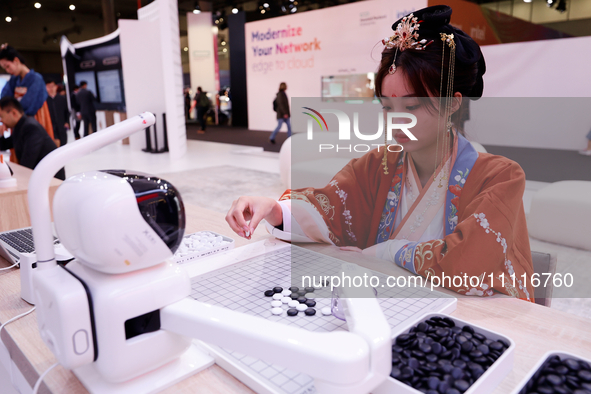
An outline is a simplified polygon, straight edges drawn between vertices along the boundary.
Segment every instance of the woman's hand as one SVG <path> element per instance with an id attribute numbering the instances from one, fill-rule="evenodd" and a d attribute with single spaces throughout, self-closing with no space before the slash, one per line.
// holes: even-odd
<path id="1" fill-rule="evenodd" d="M 250 239 L 253 233 L 262 219 L 267 220 L 271 225 L 276 226 L 280 225 L 283 221 L 282 209 L 278 202 L 272 198 L 264 197 L 242 196 L 233 202 L 232 206 L 226 216 L 226 220 L 230 226 L 239 236 Z"/>

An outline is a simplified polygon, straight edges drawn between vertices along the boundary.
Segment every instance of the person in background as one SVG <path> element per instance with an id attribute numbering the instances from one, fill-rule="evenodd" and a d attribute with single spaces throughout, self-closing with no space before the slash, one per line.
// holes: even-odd
<path id="1" fill-rule="evenodd" d="M 39 123 L 32 117 L 27 116 L 24 112 L 24 108 L 17 99 L 11 96 L 0 98 L 0 120 L 9 128 L 13 130 L 10 139 L 17 158 L 20 164 L 33 170 L 41 160 L 48 154 L 57 148 L 56 144 Z M 65 180 L 65 172 L 63 168 L 56 173 L 55 177 L 60 179 Z"/>
<path id="2" fill-rule="evenodd" d="M 67 128 L 69 128 L 69 112 L 67 104 L 67 100 L 65 96 L 58 93 L 58 85 L 52 80 L 48 80 L 46 83 L 46 88 L 48 95 L 47 102 L 53 126 L 56 144 L 59 148 L 67 143 Z"/>
<path id="3" fill-rule="evenodd" d="M 80 88 L 76 96 L 80 109 L 81 117 L 84 123 L 84 136 L 86 137 L 89 133 L 89 126 L 93 125 L 92 126 L 93 133 L 97 131 L 97 126 L 96 111 L 95 104 L 96 98 L 92 92 L 87 89 L 87 81 L 80 81 Z"/>
<path id="4" fill-rule="evenodd" d="M 54 133 L 50 115 L 46 102 L 47 94 L 42 76 L 38 73 L 30 69 L 26 66 L 25 61 L 18 51 L 7 44 L 2 44 L 0 47 L 0 65 L 11 77 L 0 93 L 0 97 L 12 96 L 19 100 L 24 110 L 26 115 L 35 117 L 53 140 Z M 3 139 L 4 126 L 0 126 L 0 139 Z"/>
<path id="5" fill-rule="evenodd" d="M 272 144 L 275 144 L 275 138 L 281 127 L 284 122 L 287 125 L 288 131 L 288 137 L 292 136 L 291 135 L 290 112 L 289 105 L 289 101 L 287 96 L 285 92 L 287 89 L 286 83 L 282 82 L 279 87 L 279 90 L 276 97 L 276 113 L 278 123 L 275 129 L 269 139 Z"/>
<path id="6" fill-rule="evenodd" d="M 184 91 L 184 98 L 185 110 L 186 120 L 190 120 L 191 110 L 191 101 L 190 90 L 189 88 L 185 88 Z"/>
<path id="7" fill-rule="evenodd" d="M 207 96 L 207 93 L 203 91 L 201 87 L 197 87 L 197 92 L 195 96 L 191 107 L 189 112 L 192 112 L 195 107 L 197 107 L 197 118 L 200 124 L 201 129 L 197 132 L 204 135 L 206 127 L 206 119 L 205 119 L 207 112 L 211 105 L 211 102 Z"/>
<path id="8" fill-rule="evenodd" d="M 80 110 L 80 106 L 77 98 L 77 94 L 80 89 L 78 85 L 73 85 L 73 89 L 72 93 L 70 97 L 70 102 L 72 110 L 74 114 L 73 118 L 74 122 L 73 132 L 76 140 L 80 140 L 80 134 L 79 134 L 81 115 Z"/>
<path id="9" fill-rule="evenodd" d="M 588 141 L 587 148 L 578 152 L 582 155 L 588 156 L 591 156 L 591 131 L 589 131 L 589 132 L 586 136 L 586 137 Z"/>

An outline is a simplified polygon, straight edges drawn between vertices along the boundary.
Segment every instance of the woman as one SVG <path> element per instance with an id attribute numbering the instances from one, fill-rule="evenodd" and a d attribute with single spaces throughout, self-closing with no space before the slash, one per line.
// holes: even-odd
<path id="1" fill-rule="evenodd" d="M 449 24 L 451 9 L 445 5 L 420 10 L 393 24 L 394 35 L 383 41 L 385 47 L 376 77 L 376 95 L 380 97 L 386 112 L 409 112 L 417 117 L 417 125 L 411 129 L 416 141 L 399 132 L 395 137 L 403 152 L 386 154 L 386 149 L 372 151 L 344 167 L 325 188 L 287 191 L 278 202 L 262 197 L 242 197 L 235 201 L 226 218 L 230 225 L 239 235 L 249 237 L 262 219 L 266 220 L 274 234 L 284 239 L 328 243 L 388 260 L 414 273 L 427 277 L 478 277 L 478 282 L 455 284 L 446 282 L 445 286 L 461 294 L 487 296 L 499 292 L 534 302 L 530 280 L 523 281 L 521 275 L 531 278 L 533 269 L 522 199 L 526 178 L 519 165 L 503 157 L 477 153 L 453 125 L 462 117 L 459 110 L 462 100 L 482 97 L 485 64 L 479 47 L 471 38 Z"/>
<path id="2" fill-rule="evenodd" d="M 35 117 L 38 122 L 44 127 L 53 140 L 54 134 L 50 115 L 46 101 L 48 95 L 46 89 L 44 81 L 41 75 L 27 67 L 23 58 L 16 50 L 7 44 L 0 45 L 0 65 L 7 73 L 12 75 L 2 90 L 0 97 L 12 96 L 18 99 L 23 107 L 26 115 Z"/>
<path id="3" fill-rule="evenodd" d="M 276 114 L 278 123 L 275 129 L 269 139 L 272 144 L 275 144 L 275 138 L 281 127 L 284 122 L 287 126 L 288 130 L 288 137 L 291 136 L 290 112 L 289 105 L 289 101 L 287 96 L 285 92 L 287 89 L 286 83 L 282 82 L 280 84 L 278 93 L 277 93 L 275 101 L 276 105 Z"/>

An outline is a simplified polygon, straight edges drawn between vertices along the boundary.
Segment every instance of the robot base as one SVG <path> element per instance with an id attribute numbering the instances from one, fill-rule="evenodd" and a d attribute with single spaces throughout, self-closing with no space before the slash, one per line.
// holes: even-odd
<path id="1" fill-rule="evenodd" d="M 209 367 L 214 364 L 214 359 L 199 349 L 193 343 L 186 352 L 182 354 L 179 358 L 155 370 L 123 383 L 110 383 L 102 379 L 92 364 L 86 365 L 73 370 L 74 373 L 88 391 L 92 394 L 149 394 L 156 393 L 169 387 Z"/>

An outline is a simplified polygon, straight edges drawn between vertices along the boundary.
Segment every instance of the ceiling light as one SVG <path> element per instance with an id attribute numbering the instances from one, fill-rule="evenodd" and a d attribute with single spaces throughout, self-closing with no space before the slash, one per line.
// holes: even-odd
<path id="1" fill-rule="evenodd" d="M 184 47 L 183 49 L 186 53 L 188 51 L 188 47 Z"/>
<path id="2" fill-rule="evenodd" d="M 260 12 L 262 13 L 260 14 L 264 14 L 265 12 L 265 11 L 263 8 Z"/>
<path id="3" fill-rule="evenodd" d="M 195 14 L 199 14 L 201 11 L 198 9 L 194 9 L 193 12 Z"/>
<path id="4" fill-rule="evenodd" d="M 269 8 L 269 3 L 264 3 L 263 6 L 265 8 Z"/>
<path id="5" fill-rule="evenodd" d="M 526 3 L 531 3 L 532 0 L 522 0 Z"/>
<path id="6" fill-rule="evenodd" d="M 8 16 L 5 18 L 6 22 L 11 22 L 12 20 L 13 19 L 9 16 Z"/>
<path id="7" fill-rule="evenodd" d="M 224 46 L 226 45 L 226 42 L 225 41 L 221 41 L 221 45 Z"/>
<path id="8" fill-rule="evenodd" d="M 239 12 L 238 8 L 234 7 L 232 10 L 233 15 L 234 14 L 237 14 Z"/>
<path id="9" fill-rule="evenodd" d="M 291 10 L 291 13 L 293 13 L 297 12 L 297 7 L 293 7 Z"/>
<path id="10" fill-rule="evenodd" d="M 70 10 L 73 11 L 77 8 L 76 7 L 74 4 L 71 4 L 69 7 Z"/>
<path id="11" fill-rule="evenodd" d="M 227 52 L 227 48 L 223 48 L 223 52 Z"/>
<path id="12" fill-rule="evenodd" d="M 41 8 L 41 3 L 37 2 L 35 4 L 34 2 L 34 7 L 38 9 Z"/>
<path id="13" fill-rule="evenodd" d="M 220 23 L 219 20 L 216 19 L 215 22 L 215 24 L 219 24 Z"/>

